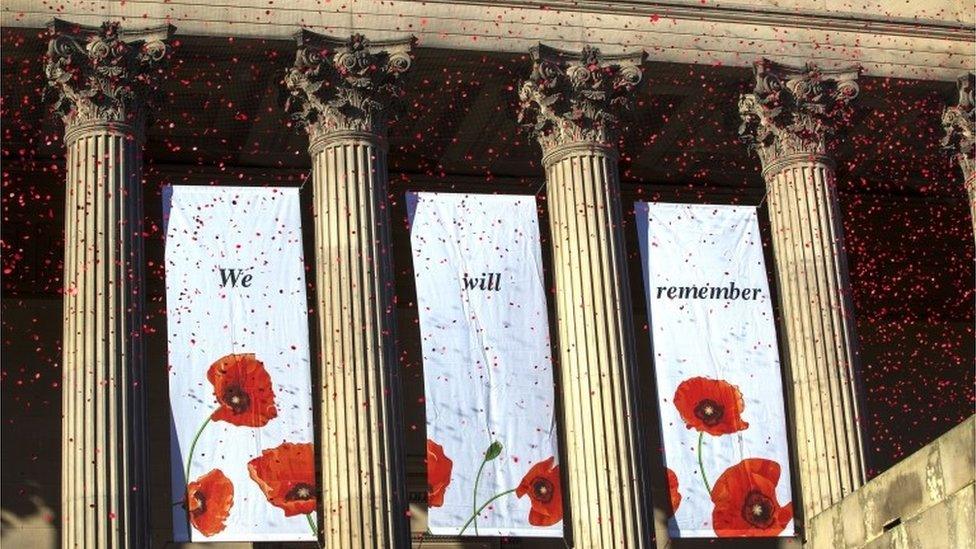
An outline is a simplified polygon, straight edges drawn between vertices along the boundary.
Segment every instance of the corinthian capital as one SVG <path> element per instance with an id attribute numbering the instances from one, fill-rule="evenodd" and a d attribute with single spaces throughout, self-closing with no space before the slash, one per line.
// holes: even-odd
<path id="1" fill-rule="evenodd" d="M 521 83 L 519 91 L 520 105 L 519 122 L 537 138 L 543 150 L 544 157 L 564 146 L 583 143 L 612 147 L 615 140 L 620 111 L 632 107 L 636 88 L 641 83 L 645 53 L 618 55 L 604 55 L 597 49 L 586 45 L 579 54 L 555 49 L 541 44 L 532 48 L 533 70 L 528 79 Z"/>
<path id="2" fill-rule="evenodd" d="M 974 177 L 974 157 L 976 146 L 976 131 L 973 126 L 976 121 L 976 100 L 974 100 L 974 89 L 976 89 L 976 75 L 971 73 L 960 76 L 957 81 L 958 89 L 958 100 L 957 105 L 946 108 L 942 117 L 942 124 L 946 134 L 942 141 L 942 146 L 956 155 L 967 181 Z"/>
<path id="3" fill-rule="evenodd" d="M 362 132 L 385 138 L 387 121 L 392 118 L 396 106 L 403 93 L 401 77 L 412 65 L 411 51 L 414 41 L 413 37 L 403 40 L 371 42 L 361 35 L 355 34 L 344 41 L 304 30 L 297 35 L 298 47 L 295 63 L 287 72 L 284 81 L 290 93 L 286 106 L 292 117 L 308 130 L 312 150 L 322 138 L 337 131 Z"/>
<path id="4" fill-rule="evenodd" d="M 134 31 L 123 31 L 117 22 L 107 22 L 98 27 L 81 26 L 55 18 L 48 26 L 51 37 L 49 42 L 45 70 L 49 92 L 55 96 L 54 111 L 62 117 L 66 126 L 66 142 L 76 132 L 93 126 L 106 125 L 118 126 L 141 137 L 146 107 L 158 84 L 161 66 L 169 50 L 168 41 L 176 28 L 170 26 Z"/>
<path id="5" fill-rule="evenodd" d="M 825 156 L 827 151 L 827 139 L 849 115 L 849 104 L 859 93 L 857 79 L 861 70 L 857 67 L 838 70 L 824 70 L 811 63 L 799 68 L 783 65 L 764 59 L 755 64 L 756 83 L 753 93 L 741 95 L 739 103 L 739 110 L 742 120 L 739 130 L 740 138 L 757 151 L 766 170 L 783 158 L 796 155 Z"/>

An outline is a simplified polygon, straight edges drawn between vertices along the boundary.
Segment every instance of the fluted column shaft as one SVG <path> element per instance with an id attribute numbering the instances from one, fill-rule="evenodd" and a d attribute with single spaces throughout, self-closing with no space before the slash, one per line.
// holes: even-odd
<path id="1" fill-rule="evenodd" d="M 67 171 L 64 296 L 62 490 L 63 546 L 68 547 L 148 547 L 147 432 L 144 387 L 145 364 L 141 333 L 144 299 L 141 166 L 140 144 L 125 127 L 93 127 L 75 132 L 67 146 Z"/>
<path id="2" fill-rule="evenodd" d="M 795 68 L 763 60 L 756 63 L 756 84 L 753 93 L 740 97 L 739 108 L 743 123 L 739 134 L 759 155 L 763 166 L 789 372 L 799 477 L 805 518 L 809 520 L 865 483 L 865 456 L 861 421 L 855 327 L 841 217 L 837 199 L 833 161 L 827 153 L 829 136 L 850 117 L 850 102 L 857 96 L 859 69 L 823 70 L 812 64 Z"/>
<path id="3" fill-rule="evenodd" d="M 96 29 L 56 20 L 50 24 L 51 37 L 45 70 L 50 90 L 57 96 L 55 110 L 65 122 L 66 172 L 64 291 L 63 295 L 62 546 L 74 548 L 140 548 L 149 546 L 147 423 L 145 400 L 145 357 L 143 352 L 144 272 L 142 206 L 142 147 L 146 102 L 156 86 L 160 62 L 164 60 L 173 27 L 122 33 L 117 23 L 107 23 Z"/>
<path id="4" fill-rule="evenodd" d="M 404 540 L 402 491 L 401 426 L 391 409 L 396 367 L 394 328 L 393 278 L 387 187 L 386 152 L 373 135 L 335 136 L 313 153 L 317 302 L 319 314 L 319 345 L 322 355 L 321 435 L 323 460 L 322 477 L 325 532 L 329 543 L 341 547 L 392 547 Z"/>
<path id="5" fill-rule="evenodd" d="M 394 287 L 389 214 L 386 134 L 393 107 L 401 93 L 398 77 L 410 67 L 412 39 L 372 43 L 359 34 L 342 41 L 303 30 L 298 36 L 297 60 L 284 79 L 291 95 L 287 106 L 295 120 L 309 132 L 312 167 L 316 257 L 316 286 L 321 385 L 319 394 L 323 523 L 326 542 L 329 546 L 381 549 L 410 546 L 405 492 L 402 412 L 396 353 Z"/>
<path id="6" fill-rule="evenodd" d="M 865 483 L 865 470 L 855 367 L 856 340 L 846 258 L 832 163 L 827 157 L 813 159 L 808 155 L 801 155 L 767 174 L 767 200 L 791 378 L 798 461 L 805 517 L 813 517 Z"/>
<path id="7" fill-rule="evenodd" d="M 649 546 L 652 518 L 644 493 L 636 398 L 636 365 L 631 295 L 628 282 L 619 197 L 618 157 L 615 149 L 619 111 L 631 104 L 642 75 L 645 54 L 606 55 L 588 46 L 579 53 L 562 51 L 540 45 L 532 49 L 533 73 L 520 85 L 520 120 L 542 147 L 547 186 L 554 272 L 563 432 L 571 539 L 576 548 Z"/>
<path id="8" fill-rule="evenodd" d="M 545 165 L 551 228 L 558 336 L 566 455 L 566 472 L 569 485 L 573 540 L 576 547 L 640 547 L 645 541 L 650 527 L 640 491 L 634 382 L 636 366 L 630 291 L 628 284 L 617 171 L 617 156 L 614 150 L 589 143 L 548 159 Z"/>

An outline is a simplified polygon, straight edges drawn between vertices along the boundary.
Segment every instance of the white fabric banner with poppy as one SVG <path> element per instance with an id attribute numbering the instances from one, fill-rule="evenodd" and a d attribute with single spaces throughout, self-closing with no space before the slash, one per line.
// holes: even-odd
<path id="1" fill-rule="evenodd" d="M 562 537 L 562 492 L 560 482 L 548 318 L 535 196 L 431 193 L 409 193 L 407 198 L 422 343 L 427 431 L 428 528 L 434 535 Z"/>
<path id="2" fill-rule="evenodd" d="M 747 206 L 636 203 L 636 214 L 647 298 L 665 458 L 673 515 L 668 523 L 671 537 L 754 537 L 793 536 L 794 528 L 785 409 L 775 325 L 756 208 Z"/>
<path id="3" fill-rule="evenodd" d="M 265 188 L 172 186 L 164 188 L 164 207 L 169 390 L 172 422 L 171 447 L 174 540 L 179 541 L 292 541 L 315 540 L 317 498 L 314 459 L 306 293 L 299 194 L 296 188 Z"/>

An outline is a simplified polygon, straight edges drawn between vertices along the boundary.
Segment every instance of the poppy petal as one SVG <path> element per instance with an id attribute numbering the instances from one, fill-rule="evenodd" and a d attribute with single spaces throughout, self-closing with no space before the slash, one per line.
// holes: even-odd
<path id="1" fill-rule="evenodd" d="M 443 505 L 445 493 L 447 488 L 450 483 L 453 466 L 453 461 L 444 454 L 443 446 L 429 439 L 427 441 L 427 456 L 426 458 L 428 486 L 428 507 L 439 507 Z"/>
<path id="2" fill-rule="evenodd" d="M 680 383 L 675 392 L 673 401 L 687 427 L 716 436 L 737 432 L 748 428 L 749 424 L 742 419 L 744 403 L 740 390 L 735 386 L 725 381 L 695 376 Z"/>
<path id="3" fill-rule="evenodd" d="M 713 528 L 718 537 L 754 537 L 779 535 L 793 518 L 792 503 L 780 506 L 777 500 L 776 489 L 779 480 L 781 468 L 775 461 L 751 457 L 729 468 L 715 482 L 711 494 L 714 507 L 712 516 Z"/>
<path id="4" fill-rule="evenodd" d="M 676 512 L 681 503 L 682 497 L 678 490 L 679 487 L 677 475 L 668 467 L 666 471 L 669 490 L 669 497 L 671 505 L 671 509 L 672 515 Z"/>
<path id="5" fill-rule="evenodd" d="M 263 363 L 257 359 L 253 353 L 228 354 L 213 363 L 208 370 L 207 378 L 213 386 L 215 397 L 219 405 L 210 418 L 215 421 L 224 421 L 237 426 L 262 427 L 277 416 L 277 411 L 271 379 Z"/>
<path id="6" fill-rule="evenodd" d="M 551 526 L 562 520 L 563 516 L 562 499 L 559 472 L 559 465 L 554 465 L 554 456 L 535 464 L 530 468 L 516 489 L 517 497 L 529 496 L 531 507 L 528 519 L 529 523 L 534 526 Z"/>
<path id="7" fill-rule="evenodd" d="M 226 520 L 233 505 L 234 488 L 232 483 L 220 469 L 214 469 L 187 485 L 186 505 L 190 522 L 196 530 L 206 537 L 210 537 L 224 530 Z"/>
<path id="8" fill-rule="evenodd" d="M 285 516 L 293 516 L 301 514 L 308 514 L 315 511 L 317 502 L 313 447 L 311 443 L 290 443 L 286 442 L 275 448 L 264 450 L 260 456 L 251 460 L 248 464 L 248 470 L 251 478 L 261 489 L 271 504 L 284 510 Z"/>

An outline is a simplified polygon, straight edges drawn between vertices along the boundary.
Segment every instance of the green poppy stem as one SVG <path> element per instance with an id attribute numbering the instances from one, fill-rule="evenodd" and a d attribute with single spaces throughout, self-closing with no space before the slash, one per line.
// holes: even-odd
<path id="1" fill-rule="evenodd" d="M 704 432 L 700 432 L 698 444 L 697 449 L 699 469 L 700 474 L 704 484 L 708 493 L 711 494 L 711 488 L 705 474 L 702 457 L 702 447 Z"/>
<path id="2" fill-rule="evenodd" d="M 475 531 L 476 535 L 479 535 L 478 529 L 477 518 L 479 512 L 477 508 L 477 499 L 478 487 L 483 470 L 487 462 L 496 459 L 500 455 L 503 450 L 502 444 L 498 440 L 492 442 L 486 450 L 475 480 L 472 501 L 472 507 L 473 513 L 472 517 L 474 521 Z"/>
<path id="3" fill-rule="evenodd" d="M 476 535 L 478 535 L 477 514 L 478 516 L 477 503 L 477 497 L 478 487 L 483 470 L 488 461 L 487 457 L 485 457 L 482 462 L 479 468 L 474 485 L 472 501 L 472 507 L 474 524 Z"/>
<path id="4" fill-rule="evenodd" d="M 463 526 L 461 530 L 458 534 L 459 536 L 462 535 L 469 525 L 474 521 L 476 521 L 476 517 L 487 507 L 494 501 L 504 496 L 515 492 L 517 490 L 513 488 L 513 489 L 500 493 L 494 496 L 488 500 L 479 508 L 475 512 L 472 516 Z"/>
<path id="5" fill-rule="evenodd" d="M 185 493 L 188 492 L 188 486 L 190 482 L 190 474 L 193 456 L 197 443 L 202 433 L 208 424 L 212 421 L 213 411 L 199 428 L 195 435 L 191 444 L 187 459 L 185 479 L 186 485 Z M 187 527 L 189 533 L 192 527 L 190 519 L 189 507 L 190 502 L 185 499 L 185 506 L 187 511 L 186 515 L 187 519 Z M 186 493 L 185 498 L 189 495 Z"/>
<path id="6" fill-rule="evenodd" d="M 190 446 L 186 468 L 186 474 L 185 479 L 188 485 L 190 481 L 190 472 L 193 456 L 198 440 L 206 426 L 209 424 L 212 419 L 212 413 L 211 413 L 197 431 Z"/>
<path id="7" fill-rule="evenodd" d="M 306 516 L 309 526 L 313 534 L 317 539 L 318 536 L 318 531 L 314 521 L 312 517 L 311 518 L 311 513 L 307 513 Z"/>

